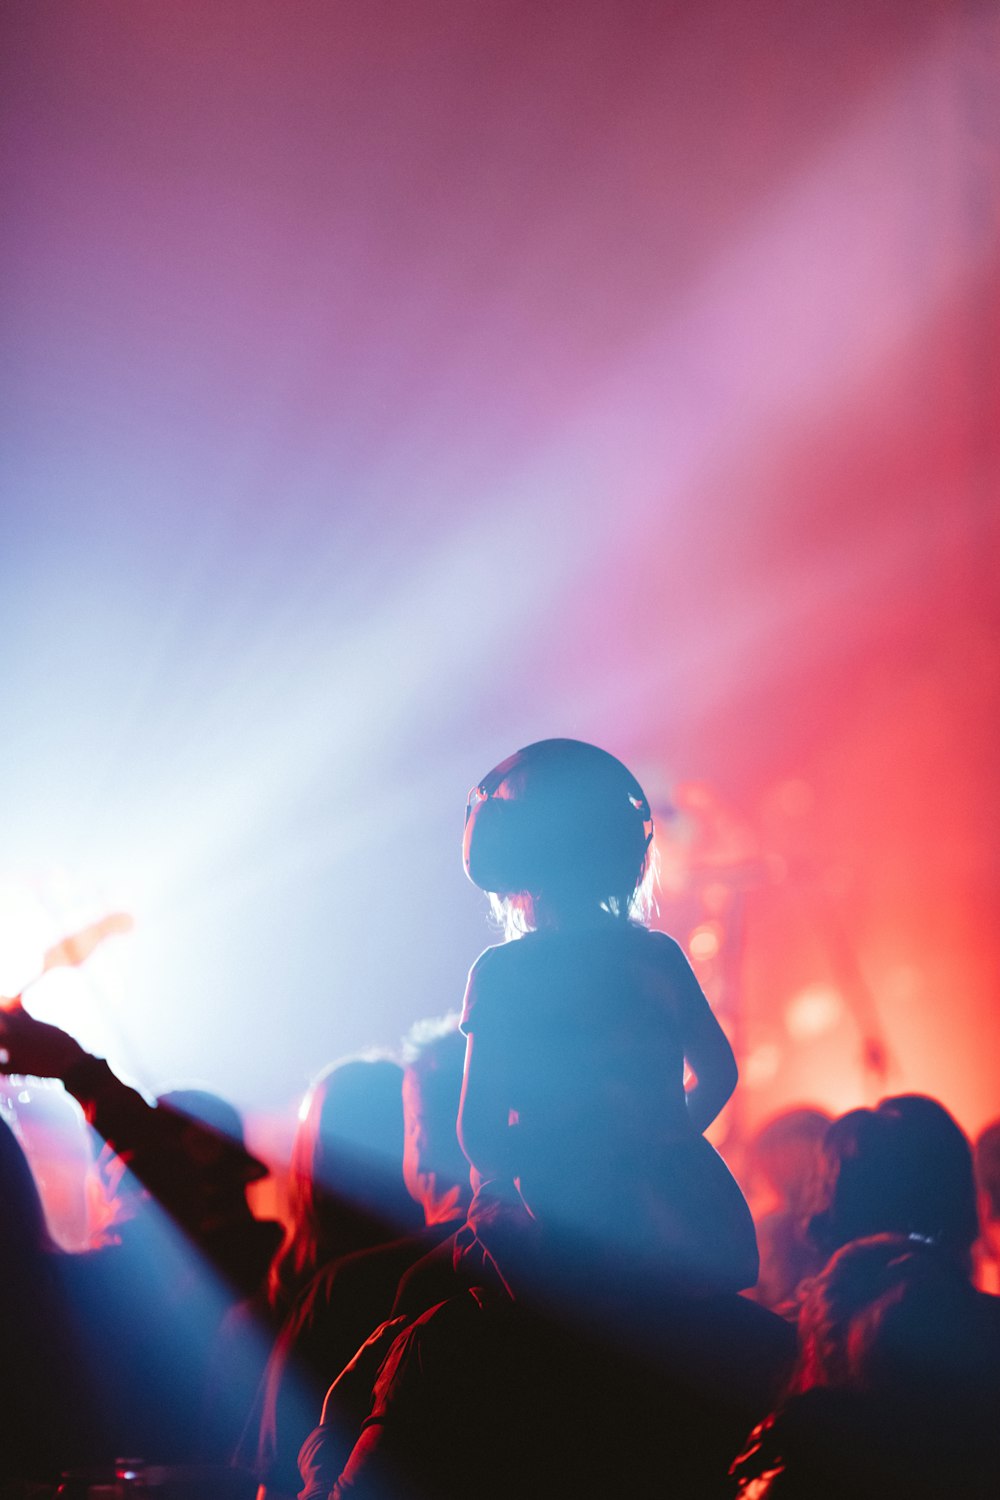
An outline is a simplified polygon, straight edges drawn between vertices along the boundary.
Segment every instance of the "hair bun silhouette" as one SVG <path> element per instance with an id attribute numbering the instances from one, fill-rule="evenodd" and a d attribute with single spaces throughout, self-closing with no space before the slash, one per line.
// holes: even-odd
<path id="1" fill-rule="evenodd" d="M 498 764 L 469 792 L 463 853 L 466 875 L 481 889 L 501 896 L 557 890 L 627 903 L 643 877 L 653 824 L 648 801 L 638 781 L 616 757 L 594 745 L 580 740 L 555 738 L 534 742 Z"/>

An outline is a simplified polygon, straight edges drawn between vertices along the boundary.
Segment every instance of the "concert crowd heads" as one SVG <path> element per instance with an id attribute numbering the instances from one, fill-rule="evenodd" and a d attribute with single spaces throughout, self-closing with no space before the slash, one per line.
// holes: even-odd
<path id="1" fill-rule="evenodd" d="M 290 1157 L 286 1232 L 253 1217 L 245 1191 L 266 1169 L 247 1151 L 236 1111 L 204 1091 L 174 1091 L 153 1105 L 67 1035 L 16 1006 L 0 1013 L 4 1069 L 61 1079 L 105 1141 L 117 1196 L 116 1243 L 76 1256 L 57 1249 L 21 1146 L 0 1119 L 0 1308 L 7 1346 L 21 1353 L 0 1372 L 0 1490 L 18 1500 L 53 1494 L 61 1470 L 85 1463 L 104 1473 L 122 1451 L 164 1466 L 164 1500 L 174 1500 L 170 1465 L 186 1465 L 184 1500 L 210 1500 L 244 1486 L 247 1500 L 384 1500 L 488 1500 L 572 1493 L 576 1500 L 670 1494 L 682 1500 L 944 1500 L 987 1500 L 1000 1473 L 1000 1300 L 979 1290 L 1000 1260 L 1000 1125 L 985 1130 L 973 1152 L 955 1118 L 933 1097 L 902 1093 L 831 1120 L 811 1105 L 782 1113 L 750 1143 L 751 1179 L 769 1190 L 760 1288 L 756 1226 L 739 1186 L 706 1136 L 739 1080 L 731 1046 L 678 943 L 650 927 L 654 829 L 648 797 L 622 760 L 583 740 L 538 740 L 502 760 L 469 793 L 463 842 L 465 872 L 489 897 L 504 934 L 472 963 L 461 1012 L 414 1025 L 396 1055 L 365 1054 L 322 1069 L 303 1103 Z M 218 1466 L 200 1482 L 191 1466 L 209 1459 Z"/>

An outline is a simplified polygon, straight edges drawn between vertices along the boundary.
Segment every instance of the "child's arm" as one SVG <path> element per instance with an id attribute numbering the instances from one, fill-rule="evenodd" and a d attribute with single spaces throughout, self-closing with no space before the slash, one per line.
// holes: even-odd
<path id="1" fill-rule="evenodd" d="M 696 1080 L 686 1095 L 688 1113 L 695 1130 L 701 1133 L 713 1122 L 732 1095 L 738 1079 L 738 1069 L 731 1046 L 681 949 L 670 939 L 676 953 L 672 980 L 678 1003 L 678 1016 L 685 1059 Z"/>
<path id="2" fill-rule="evenodd" d="M 458 1139 L 464 1153 L 483 1181 L 512 1175 L 509 1125 L 511 1097 L 508 1079 L 508 1052 L 510 1044 L 504 1019 L 506 1009 L 502 966 L 498 977 L 497 967 L 502 949 L 486 949 L 470 970 L 462 1012 L 462 1028 L 467 1034 L 466 1058 L 458 1118 Z"/>
<path id="3" fill-rule="evenodd" d="M 463 1152 L 483 1180 L 511 1176 L 509 1116 L 509 1098 L 502 1067 L 495 1066 L 499 1060 L 492 1056 L 488 1038 L 468 1035 L 465 1066 L 458 1117 L 458 1136 Z"/>

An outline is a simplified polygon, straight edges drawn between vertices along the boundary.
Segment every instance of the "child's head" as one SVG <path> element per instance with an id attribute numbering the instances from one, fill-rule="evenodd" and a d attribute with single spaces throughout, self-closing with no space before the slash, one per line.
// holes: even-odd
<path id="1" fill-rule="evenodd" d="M 474 883 L 490 894 L 511 932 L 604 911 L 619 918 L 647 914 L 651 865 L 652 816 L 642 787 L 618 759 L 597 747 L 577 740 L 553 739 L 531 744 L 499 764 L 469 794 L 463 850 L 466 872 Z"/>

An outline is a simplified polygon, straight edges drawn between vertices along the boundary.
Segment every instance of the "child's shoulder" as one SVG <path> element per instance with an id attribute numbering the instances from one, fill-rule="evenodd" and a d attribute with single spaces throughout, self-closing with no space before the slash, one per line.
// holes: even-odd
<path id="1" fill-rule="evenodd" d="M 477 976 L 503 962 L 502 956 L 513 944 L 506 942 L 489 946 L 480 953 L 473 963 L 470 970 L 470 977 Z"/>
<path id="2" fill-rule="evenodd" d="M 500 976 L 508 972 L 509 950 L 520 945 L 513 942 L 505 942 L 496 945 L 492 945 L 483 950 L 474 961 L 469 971 L 466 994 L 468 1005 L 469 997 L 480 995 L 494 986 L 494 982 L 500 982 Z"/>
<path id="3" fill-rule="evenodd" d="M 534 931 L 517 938 L 489 946 L 478 955 L 470 971 L 470 979 L 481 979 L 484 974 L 492 974 L 550 959 L 557 960 L 579 952 L 590 953 L 594 942 L 602 949 L 610 946 L 617 953 L 619 944 L 633 945 L 659 966 L 687 968 L 687 960 L 678 942 L 667 933 L 629 922 L 581 933 L 571 931 L 549 932 Z"/>
<path id="4" fill-rule="evenodd" d="M 481 1023 L 484 1013 L 490 1014 L 496 1010 L 498 999 L 502 999 L 510 989 L 509 950 L 520 946 L 519 942 L 507 942 L 485 948 L 476 959 L 469 972 L 459 1028 L 465 1035 L 470 1034 L 473 1011 L 476 1015 L 477 1024 Z"/>
<path id="5" fill-rule="evenodd" d="M 536 971 L 539 963 L 544 964 L 548 948 L 547 935 L 536 932 L 530 932 L 523 935 L 488 947 L 479 954 L 469 972 L 467 993 L 481 995 L 497 989 L 506 994 L 512 984 L 517 985 L 528 980 Z"/>
<path id="6" fill-rule="evenodd" d="M 686 963 L 684 953 L 676 939 L 665 932 L 637 926 L 633 924 L 632 930 L 638 934 L 641 941 L 648 943 L 650 951 L 655 953 L 660 960 L 669 961 L 681 960 Z"/>
<path id="7" fill-rule="evenodd" d="M 486 947 L 479 955 L 473 965 L 473 969 L 485 966 L 496 966 L 520 961 L 523 956 L 545 948 L 553 935 L 550 931 L 529 930 L 528 932 L 503 940 L 496 944 Z"/>

